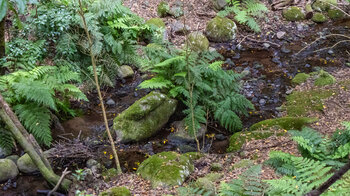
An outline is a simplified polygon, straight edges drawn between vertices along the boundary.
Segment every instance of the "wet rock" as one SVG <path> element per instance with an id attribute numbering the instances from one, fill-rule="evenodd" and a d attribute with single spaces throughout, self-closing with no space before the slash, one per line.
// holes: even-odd
<path id="1" fill-rule="evenodd" d="M 212 47 L 209 47 L 209 52 L 216 52 L 216 49 Z"/>
<path id="2" fill-rule="evenodd" d="M 236 47 L 238 48 L 236 49 L 243 51 L 244 49 L 244 47 L 240 44 L 239 43 Z"/>
<path id="3" fill-rule="evenodd" d="M 227 1 L 225 0 L 211 0 L 212 4 L 214 8 L 214 9 L 218 11 L 224 9 L 227 4 Z"/>
<path id="4" fill-rule="evenodd" d="M 189 32 L 190 28 L 187 24 L 186 27 L 182 22 L 178 21 L 174 22 L 171 26 L 172 31 L 176 34 L 187 34 Z"/>
<path id="5" fill-rule="evenodd" d="M 7 156 L 6 159 L 10 159 L 11 160 L 15 163 L 17 163 L 17 161 L 19 158 L 19 156 L 17 155 L 9 155 L 11 156 Z"/>
<path id="6" fill-rule="evenodd" d="M 204 33 L 198 32 L 193 32 L 188 35 L 188 42 L 189 48 L 190 48 L 195 51 L 208 51 L 209 47 L 209 42 L 207 38 L 202 34 Z"/>
<path id="7" fill-rule="evenodd" d="M 287 33 L 283 31 L 279 31 L 279 33 L 278 31 L 276 35 L 278 39 L 282 39 L 285 35 Z"/>
<path id="8" fill-rule="evenodd" d="M 236 34 L 237 27 L 235 23 L 231 20 L 227 18 L 216 16 L 215 18 L 209 21 L 206 28 L 205 33 L 209 40 L 215 42 L 227 42 L 232 40 L 235 38 Z"/>
<path id="9" fill-rule="evenodd" d="M 127 78 L 132 77 L 134 75 L 134 71 L 133 70 L 130 66 L 126 65 L 123 65 L 119 67 L 118 71 L 118 75 L 119 77 L 124 79 Z"/>
<path id="10" fill-rule="evenodd" d="M 106 103 L 107 105 L 111 107 L 116 105 L 115 101 L 112 99 L 108 99 Z"/>
<path id="11" fill-rule="evenodd" d="M 279 57 L 274 57 L 273 59 L 272 57 L 272 62 L 277 63 L 277 64 L 281 63 L 281 62 Z"/>
<path id="12" fill-rule="evenodd" d="M 307 68 L 310 68 L 312 66 L 309 64 L 305 64 L 306 69 Z"/>
<path id="13" fill-rule="evenodd" d="M 268 49 L 270 46 L 270 44 L 266 43 L 263 44 L 264 48 Z"/>
<path id="14" fill-rule="evenodd" d="M 164 186 L 174 186 L 178 185 L 178 186 L 182 185 L 185 180 L 190 174 L 194 170 L 194 166 L 188 157 L 189 156 L 181 155 L 175 152 L 162 152 L 152 156 L 141 163 L 137 171 L 137 173 L 141 175 L 144 179 L 151 181 L 153 187 Z"/>
<path id="15" fill-rule="evenodd" d="M 305 18 L 305 14 L 301 8 L 294 6 L 290 6 L 292 7 L 287 7 L 289 8 L 284 9 L 282 13 L 284 18 L 289 21 L 296 21 L 303 20 Z"/>
<path id="16" fill-rule="evenodd" d="M 229 58 L 228 57 L 225 61 L 225 64 L 228 64 L 230 66 L 235 66 L 235 63 Z"/>
<path id="17" fill-rule="evenodd" d="M 166 124 L 170 117 L 174 112 L 177 105 L 177 101 L 169 98 L 165 95 L 154 91 L 137 101 L 127 109 L 115 118 L 113 122 L 113 127 L 117 135 L 118 140 L 122 142 L 135 141 L 140 141 L 146 139 L 150 137 L 154 134 L 162 127 Z"/>
<path id="18" fill-rule="evenodd" d="M 12 160 L 8 159 L 0 159 L 0 182 L 2 182 L 16 177 L 19 173 L 19 172 L 16 165 Z"/>
<path id="19" fill-rule="evenodd" d="M 226 140 L 227 138 L 225 135 L 221 134 L 215 134 L 215 138 L 220 141 Z"/>
<path id="20" fill-rule="evenodd" d="M 297 24 L 297 30 L 299 31 L 303 31 L 304 30 L 304 26 L 301 24 Z"/>
<path id="21" fill-rule="evenodd" d="M 157 13 L 159 17 L 164 17 L 168 15 L 170 10 L 170 8 L 167 2 L 163 1 L 159 3 L 157 9 Z"/>
<path id="22" fill-rule="evenodd" d="M 18 169 L 22 172 L 27 174 L 32 173 L 39 171 L 39 170 L 32 160 L 31 159 L 30 157 L 27 153 L 25 154 L 18 159 L 17 162 Z"/>

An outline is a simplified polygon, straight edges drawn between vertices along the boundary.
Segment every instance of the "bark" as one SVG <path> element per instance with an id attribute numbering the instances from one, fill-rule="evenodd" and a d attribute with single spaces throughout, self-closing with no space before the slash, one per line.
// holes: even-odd
<path id="1" fill-rule="evenodd" d="M 5 57 L 5 22 L 6 17 L 4 17 L 0 23 L 0 59 L 4 57 Z M 5 71 L 5 69 L 4 68 L 0 68 L 0 75 L 4 75 Z"/>
<path id="2" fill-rule="evenodd" d="M 43 176 L 53 187 L 59 182 L 60 176 L 56 175 L 52 170 L 51 167 L 47 167 L 48 162 L 46 158 L 39 152 L 39 154 L 30 140 L 33 140 L 20 123 L 20 127 L 22 128 L 17 127 L 18 119 L 10 109 L 0 93 L 0 116 L 5 123 L 9 128 L 13 136 L 16 140 L 22 147 L 26 153 L 30 156 L 35 165 L 36 165 Z M 66 179 L 61 182 L 61 190 L 67 191 L 71 183 L 72 182 Z M 23 134 L 21 128 L 25 130 L 25 134 Z M 15 119 L 11 118 L 15 116 Z"/>

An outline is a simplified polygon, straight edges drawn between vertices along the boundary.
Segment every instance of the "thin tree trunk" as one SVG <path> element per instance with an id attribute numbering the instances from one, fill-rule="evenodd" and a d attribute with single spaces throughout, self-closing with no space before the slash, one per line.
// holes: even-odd
<path id="1" fill-rule="evenodd" d="M 38 148 L 32 144 L 33 139 L 35 142 L 35 139 L 30 137 L 30 136 L 20 123 L 18 119 L 15 115 L 4 99 L 0 93 L 0 116 L 5 123 L 9 128 L 13 136 L 16 140 L 28 154 L 43 176 L 53 187 L 59 182 L 60 176 L 58 176 L 52 171 L 51 167 L 47 167 L 48 162 L 46 158 L 42 154 L 39 150 L 39 152 L 34 148 Z M 68 190 L 71 183 L 72 182 L 66 179 L 61 183 L 61 188 L 66 191 Z M 19 122 L 19 126 L 17 126 Z"/>
<path id="2" fill-rule="evenodd" d="M 5 21 L 6 17 L 4 17 L 0 23 L 0 59 L 4 57 L 5 57 Z M 0 68 L 0 75 L 4 75 L 5 71 L 5 69 L 4 68 Z"/>

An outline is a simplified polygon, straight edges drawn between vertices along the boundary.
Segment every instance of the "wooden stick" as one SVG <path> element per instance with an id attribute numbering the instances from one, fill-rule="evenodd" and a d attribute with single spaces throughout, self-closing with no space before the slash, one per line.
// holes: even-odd
<path id="1" fill-rule="evenodd" d="M 67 166 L 64 171 L 63 171 L 61 176 L 55 187 L 49 192 L 48 192 L 47 196 L 49 196 L 54 192 L 56 192 L 60 185 L 66 175 L 70 173 L 71 172 L 66 170 L 68 170 Z"/>

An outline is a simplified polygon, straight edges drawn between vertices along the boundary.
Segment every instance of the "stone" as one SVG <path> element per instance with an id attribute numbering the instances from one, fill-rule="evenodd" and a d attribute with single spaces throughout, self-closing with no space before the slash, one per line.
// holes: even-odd
<path id="1" fill-rule="evenodd" d="M 112 99 L 108 99 L 106 103 L 108 106 L 112 106 L 111 107 L 116 105 L 115 101 Z"/>
<path id="2" fill-rule="evenodd" d="M 91 166 L 94 166 L 98 164 L 98 162 L 97 161 L 93 159 L 89 159 L 86 163 L 86 167 L 91 168 L 93 167 Z"/>
<path id="3" fill-rule="evenodd" d="M 328 11 L 331 7 L 331 5 L 329 4 L 336 5 L 337 5 L 337 0 L 317 0 L 312 3 L 312 9 L 315 11 L 321 12 L 324 11 Z"/>
<path id="4" fill-rule="evenodd" d="M 176 34 L 182 34 L 180 35 L 187 34 L 189 32 L 190 28 L 187 24 L 186 27 L 182 22 L 178 21 L 174 22 L 171 26 L 172 32 L 174 32 Z"/>
<path id="5" fill-rule="evenodd" d="M 172 133 L 171 132 L 167 138 L 170 141 L 168 142 L 181 143 L 191 143 L 195 142 L 195 138 L 194 136 L 189 134 L 187 127 L 186 129 L 185 121 L 184 120 L 180 121 L 176 121 L 171 124 L 173 125 L 171 125 L 174 130 Z M 201 139 L 206 132 L 206 128 L 205 125 L 201 125 L 201 126 L 196 135 L 197 135 L 197 139 Z"/>
<path id="6" fill-rule="evenodd" d="M 164 17 L 168 15 L 170 10 L 170 8 L 167 2 L 163 1 L 161 1 L 158 5 L 157 9 L 157 13 L 159 17 Z"/>
<path id="7" fill-rule="evenodd" d="M 281 48 L 281 50 L 283 53 L 287 53 L 286 54 L 291 52 L 292 51 L 285 46 L 287 45 L 283 45 Z"/>
<path id="8" fill-rule="evenodd" d="M 222 174 L 216 173 L 210 173 L 202 177 L 199 178 L 195 181 L 194 186 L 205 190 L 210 192 L 215 193 L 216 189 L 216 184 L 222 176 Z"/>
<path id="9" fill-rule="evenodd" d="M 177 101 L 169 98 L 165 95 L 156 91 L 152 91 L 152 92 L 137 101 L 124 111 L 115 118 L 113 122 L 113 128 L 117 135 L 118 139 L 122 142 L 136 141 L 140 141 L 148 138 L 155 134 L 159 130 L 167 123 L 170 117 L 175 111 L 177 105 Z"/>
<path id="10" fill-rule="evenodd" d="M 180 17 L 184 15 L 184 12 L 182 6 L 177 5 L 173 5 L 170 9 L 169 14 L 175 17 L 176 18 Z"/>
<path id="11" fill-rule="evenodd" d="M 227 4 L 227 1 L 225 0 L 211 0 L 212 5 L 215 10 L 219 11 L 223 9 L 224 9 Z"/>
<path id="12" fill-rule="evenodd" d="M 301 8 L 294 6 L 290 6 L 292 7 L 289 7 L 283 10 L 282 14 L 285 19 L 289 21 L 297 21 L 305 19 L 305 14 Z"/>
<path id="13" fill-rule="evenodd" d="M 17 155 L 9 155 L 11 156 L 7 156 L 6 159 L 10 159 L 11 160 L 15 163 L 17 163 L 17 161 L 19 158 L 19 156 Z"/>
<path id="14" fill-rule="evenodd" d="M 267 43 L 263 43 L 264 48 L 268 49 L 270 46 L 271 45 Z"/>
<path id="15" fill-rule="evenodd" d="M 99 196 L 131 196 L 131 194 L 129 190 L 125 187 L 113 187 L 99 194 Z"/>
<path id="16" fill-rule="evenodd" d="M 209 42 L 207 38 L 205 37 L 203 33 L 199 32 L 193 32 L 188 35 L 188 43 L 189 49 L 190 47 L 193 51 L 197 51 L 199 52 L 204 51 L 208 51 L 209 47 Z"/>
<path id="17" fill-rule="evenodd" d="M 19 173 L 19 172 L 16 165 L 12 160 L 8 159 L 0 159 L 0 182 L 3 182 L 8 180 L 11 179 L 15 178 Z"/>
<path id="18" fill-rule="evenodd" d="M 185 180 L 194 170 L 194 165 L 187 156 L 179 154 L 175 152 L 161 152 L 150 157 L 141 163 L 138 169 L 137 168 L 137 173 L 141 175 L 145 179 L 151 181 L 152 187 L 167 186 L 181 186 Z"/>
<path id="19" fill-rule="evenodd" d="M 134 75 L 134 71 L 133 70 L 130 66 L 126 65 L 123 65 L 119 67 L 118 72 L 118 76 L 121 78 L 128 78 L 133 76 Z"/>
<path id="20" fill-rule="evenodd" d="M 17 162 L 18 169 L 22 172 L 28 174 L 39 171 L 39 170 L 32 160 L 31 160 L 30 156 L 26 153 L 18 159 Z"/>
<path id="21" fill-rule="evenodd" d="M 152 25 L 158 28 L 162 28 L 165 29 L 165 24 L 161 18 L 152 18 L 148 20 L 147 19 L 146 24 L 147 24 L 151 26 Z"/>
<path id="22" fill-rule="evenodd" d="M 216 17 L 208 22 L 205 32 L 206 35 L 209 40 L 215 42 L 227 42 L 232 40 L 235 38 L 236 34 L 237 27 L 235 23 L 231 20 L 227 18 L 216 16 Z"/>
<path id="23" fill-rule="evenodd" d="M 0 158 L 3 158 L 9 155 L 10 155 L 11 152 L 8 150 L 0 147 Z"/>
<path id="24" fill-rule="evenodd" d="M 311 19 L 313 22 L 318 23 L 322 23 L 327 21 L 327 19 L 325 15 L 321 13 L 317 13 L 319 12 L 315 13 L 314 13 L 313 17 Z"/>
<path id="25" fill-rule="evenodd" d="M 217 140 L 222 141 L 227 139 L 228 138 L 224 135 L 219 133 L 220 134 L 215 134 L 216 141 Z"/>
<path id="26" fill-rule="evenodd" d="M 279 31 L 279 33 L 278 31 L 276 35 L 278 39 L 282 39 L 286 33 L 287 32 L 281 31 Z"/>
<path id="27" fill-rule="evenodd" d="M 343 18 L 344 17 L 344 13 L 341 11 L 337 9 L 329 9 L 328 12 L 328 17 L 333 20 L 338 20 Z"/>

